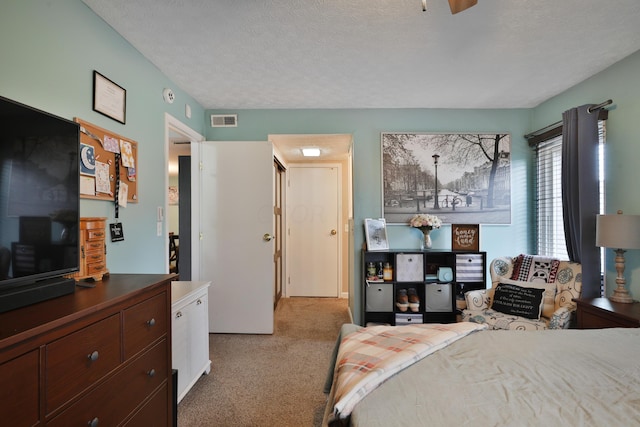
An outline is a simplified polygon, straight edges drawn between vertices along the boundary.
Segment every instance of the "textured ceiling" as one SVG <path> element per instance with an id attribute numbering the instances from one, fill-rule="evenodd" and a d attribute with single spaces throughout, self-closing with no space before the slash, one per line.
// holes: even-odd
<path id="1" fill-rule="evenodd" d="M 82 0 L 181 88 L 207 109 L 300 108 L 527 108 L 535 106 L 640 49 L 640 0 L 481 0 L 471 9 L 451 16 L 447 0 L 427 0 L 428 10 L 423 12 L 420 0 Z"/>

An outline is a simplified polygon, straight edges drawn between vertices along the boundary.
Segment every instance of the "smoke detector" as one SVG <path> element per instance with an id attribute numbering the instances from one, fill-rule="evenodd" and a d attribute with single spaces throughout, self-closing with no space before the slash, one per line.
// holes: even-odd
<path id="1" fill-rule="evenodd" d="M 165 88 L 163 91 L 163 97 L 164 101 L 170 104 L 174 102 L 175 98 L 175 95 L 171 88 Z"/>

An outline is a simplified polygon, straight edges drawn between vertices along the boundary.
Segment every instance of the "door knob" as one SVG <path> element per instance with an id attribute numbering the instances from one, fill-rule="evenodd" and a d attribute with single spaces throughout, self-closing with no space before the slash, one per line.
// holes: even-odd
<path id="1" fill-rule="evenodd" d="M 337 234 L 337 230 L 333 229 L 332 229 L 330 233 L 331 235 L 335 235 Z"/>
<path id="2" fill-rule="evenodd" d="M 274 238 L 275 237 L 268 233 L 265 233 L 263 236 L 263 240 L 267 242 L 273 240 Z"/>

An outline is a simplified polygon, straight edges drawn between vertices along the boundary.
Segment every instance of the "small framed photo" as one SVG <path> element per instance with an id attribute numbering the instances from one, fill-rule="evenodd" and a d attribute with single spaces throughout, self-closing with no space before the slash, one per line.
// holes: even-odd
<path id="1" fill-rule="evenodd" d="M 369 251 L 389 250 L 386 229 L 386 222 L 384 218 L 377 219 L 365 218 L 365 235 L 367 247 Z"/>
<path id="2" fill-rule="evenodd" d="M 178 205 L 179 203 L 179 191 L 177 186 L 169 186 L 168 189 L 168 199 L 169 205 Z"/>
<path id="3" fill-rule="evenodd" d="M 121 123 L 125 125 L 126 117 L 126 90 L 98 72 L 94 70 L 93 93 L 93 110 Z"/>
<path id="4" fill-rule="evenodd" d="M 452 236 L 452 251 L 460 250 L 475 251 L 480 251 L 480 224 L 452 224 L 451 228 Z"/>

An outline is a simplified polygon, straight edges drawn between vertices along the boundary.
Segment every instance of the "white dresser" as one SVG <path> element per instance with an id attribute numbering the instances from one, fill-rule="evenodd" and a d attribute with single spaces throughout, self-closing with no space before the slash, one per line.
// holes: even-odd
<path id="1" fill-rule="evenodd" d="M 212 367 L 209 357 L 208 288 L 211 282 L 188 281 L 173 281 L 172 289 L 172 368 L 178 370 L 178 383 L 177 392 L 179 403 L 203 373 L 208 375 Z"/>

